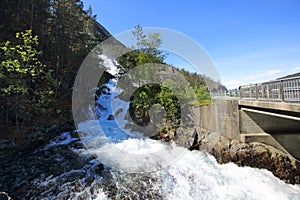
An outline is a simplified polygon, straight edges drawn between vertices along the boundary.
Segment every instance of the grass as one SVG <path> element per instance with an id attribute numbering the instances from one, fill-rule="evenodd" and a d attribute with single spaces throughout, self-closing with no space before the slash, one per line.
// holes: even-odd
<path id="1" fill-rule="evenodd" d="M 212 100 L 210 99 L 205 99 L 203 100 L 192 101 L 188 103 L 190 104 L 200 106 L 208 105 L 212 103 Z"/>

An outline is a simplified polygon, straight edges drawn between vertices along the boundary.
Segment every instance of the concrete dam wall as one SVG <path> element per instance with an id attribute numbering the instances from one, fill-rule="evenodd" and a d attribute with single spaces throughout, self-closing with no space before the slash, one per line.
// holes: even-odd
<path id="1" fill-rule="evenodd" d="M 233 140 L 233 139 L 248 143 L 253 142 L 260 142 L 274 147 L 291 155 L 299 160 L 300 156 L 300 142 L 299 144 L 300 133 L 291 132 L 292 128 L 299 128 L 298 121 L 285 119 L 279 117 L 261 114 L 257 117 L 255 117 L 259 114 L 247 112 L 246 110 L 242 109 L 238 99 L 220 99 L 216 100 L 213 100 L 212 104 L 200 106 L 192 106 L 188 108 L 189 115 L 187 120 L 188 122 L 183 124 L 188 124 L 189 129 L 184 130 L 194 129 L 200 139 L 206 135 L 208 131 L 211 132 L 216 132 L 215 136 L 212 140 L 218 140 L 221 136 L 229 140 Z M 192 138 L 196 133 L 187 133 L 188 131 L 184 133 L 184 138 L 181 140 L 186 140 L 189 136 L 189 145 L 183 145 L 187 147 L 190 145 Z M 270 131 L 273 130 L 281 130 L 278 132 Z M 281 129 L 277 128 L 281 126 Z"/>
<path id="2" fill-rule="evenodd" d="M 217 132 L 225 138 L 232 139 L 240 139 L 239 120 L 238 100 L 214 100 L 211 104 L 200 106 L 191 106 L 183 108 L 182 114 L 183 112 L 185 117 L 183 120 L 183 128 L 185 131 L 184 135 L 187 135 L 186 131 L 189 130 L 196 130 L 196 131 L 200 137 L 206 132 L 204 130 L 212 132 Z M 193 134 L 189 134 L 191 138 Z M 183 137 L 181 134 L 179 137 Z"/>

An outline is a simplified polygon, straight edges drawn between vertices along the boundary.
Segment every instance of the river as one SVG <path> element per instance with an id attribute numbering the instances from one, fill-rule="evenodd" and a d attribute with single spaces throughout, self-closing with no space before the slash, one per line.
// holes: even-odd
<path id="1" fill-rule="evenodd" d="M 96 109 L 100 120 L 89 120 L 79 124 L 79 130 L 86 133 L 80 137 L 88 150 L 80 153 L 81 155 L 88 154 L 96 155 L 97 161 L 105 164 L 109 169 L 111 176 L 111 181 L 117 185 L 117 189 L 114 198 L 119 199 L 127 198 L 132 199 L 142 199 L 146 198 L 155 199 L 186 199 L 256 199 L 270 199 L 274 200 L 295 199 L 300 199 L 300 186 L 287 184 L 277 178 L 270 172 L 264 169 L 258 169 L 247 167 L 239 167 L 233 163 L 223 164 L 218 164 L 214 157 L 205 152 L 195 151 L 190 151 L 173 143 L 167 143 L 146 138 L 142 134 L 125 129 L 127 121 L 125 117 L 129 104 L 119 99 L 118 96 L 122 91 L 116 88 L 117 79 L 111 79 L 107 85 L 107 91 L 98 98 Z M 97 196 L 98 199 L 108 199 L 110 198 L 106 190 L 99 188 Z M 103 57 L 108 65 L 109 72 L 115 72 L 113 63 L 109 61 L 107 57 Z M 115 111 L 119 111 L 114 120 L 108 118 Z"/>

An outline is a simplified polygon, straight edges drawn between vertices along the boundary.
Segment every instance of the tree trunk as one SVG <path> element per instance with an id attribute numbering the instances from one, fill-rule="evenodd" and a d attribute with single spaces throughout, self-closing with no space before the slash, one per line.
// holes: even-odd
<path id="1" fill-rule="evenodd" d="M 33 30 L 33 26 L 34 14 L 34 0 L 32 0 L 31 7 L 31 15 L 30 26 L 30 30 Z"/>
<path id="2" fill-rule="evenodd" d="M 15 122 L 16 126 L 17 140 L 19 140 L 21 135 L 20 130 L 19 121 L 19 117 L 18 106 L 19 108 L 18 102 L 18 98 L 15 105 Z"/>

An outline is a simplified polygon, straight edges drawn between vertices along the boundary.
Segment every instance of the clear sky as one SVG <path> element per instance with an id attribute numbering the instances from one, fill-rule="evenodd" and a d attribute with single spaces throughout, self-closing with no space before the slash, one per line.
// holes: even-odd
<path id="1" fill-rule="evenodd" d="M 139 23 L 144 27 L 159 27 L 171 29 L 178 31 L 192 38 L 200 44 L 208 53 L 215 64 L 224 85 L 230 89 L 246 84 L 275 79 L 282 76 L 293 73 L 300 72 L 300 0 L 203 0 L 151 0 L 146 1 L 138 0 L 83 0 L 86 9 L 90 4 L 93 9 L 93 13 L 97 15 L 97 21 L 103 25 L 111 34 L 116 34 L 133 28 Z M 169 63 L 176 65 L 185 65 L 181 63 Z"/>

